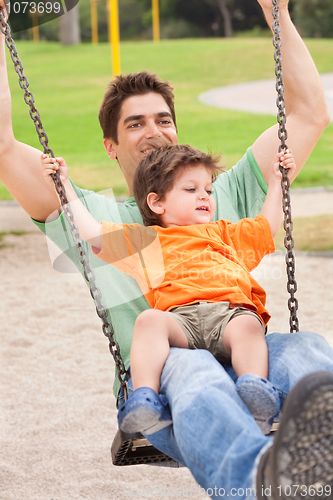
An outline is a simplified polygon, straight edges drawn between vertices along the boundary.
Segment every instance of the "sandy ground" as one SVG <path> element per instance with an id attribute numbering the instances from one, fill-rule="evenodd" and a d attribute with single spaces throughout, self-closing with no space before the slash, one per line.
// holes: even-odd
<path id="1" fill-rule="evenodd" d="M 162 499 L 190 496 L 195 499 L 206 497 L 186 469 L 173 469 L 142 466 L 119 468 L 111 464 L 110 447 L 116 428 L 116 412 L 112 393 L 113 363 L 87 288 L 78 274 L 60 274 L 52 269 L 44 236 L 37 232 L 20 236 L 7 235 L 5 239 L 6 246 L 0 250 L 1 299 L 0 322 L 0 388 L 1 392 L 0 427 L 1 450 L 0 461 L 0 500 L 72 500 L 77 499 L 102 500 L 147 497 Z M 300 320 L 301 328 L 315 331 L 325 336 L 333 347 L 333 313 L 331 305 L 333 298 L 333 258 L 317 257 L 297 255 L 297 276 L 299 284 Z M 284 255 L 275 254 L 264 260 L 256 272 L 256 277 L 267 290 L 268 307 L 272 314 L 271 330 L 288 331 L 288 323 L 285 287 Z"/>

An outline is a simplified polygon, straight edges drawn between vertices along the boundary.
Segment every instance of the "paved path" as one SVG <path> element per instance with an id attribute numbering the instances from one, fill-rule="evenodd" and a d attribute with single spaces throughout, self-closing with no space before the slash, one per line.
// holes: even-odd
<path id="1" fill-rule="evenodd" d="M 276 114 L 276 98 L 275 79 L 263 80 L 222 87 L 212 89 L 200 95 L 198 99 L 201 103 L 219 108 L 223 108 L 241 111 L 245 111 L 258 114 Z M 333 73 L 329 73 L 321 75 L 322 82 L 332 122 L 333 120 Z"/>
<path id="2" fill-rule="evenodd" d="M 328 214 L 333 214 L 333 190 L 329 190 L 319 187 L 320 188 L 298 189 L 292 190 L 292 213 L 293 217 L 305 217 Z M 17 202 L 13 201 L 0 201 L 0 232 L 20 231 L 33 232 L 40 232 L 33 223 L 30 218 Z"/>

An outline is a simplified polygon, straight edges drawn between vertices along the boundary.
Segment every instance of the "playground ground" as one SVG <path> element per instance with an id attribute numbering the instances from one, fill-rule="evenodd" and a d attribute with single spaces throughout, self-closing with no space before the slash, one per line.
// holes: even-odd
<path id="1" fill-rule="evenodd" d="M 0 500 L 102 500 L 136 498 L 154 498 L 160 500 L 170 498 L 206 498 L 203 490 L 199 488 L 187 469 L 174 469 L 140 466 L 121 468 L 112 466 L 110 458 L 110 445 L 116 430 L 116 412 L 112 390 L 114 366 L 87 288 L 79 274 L 62 274 L 52 270 L 45 237 L 34 226 L 18 205 L 13 202 L 1 202 L 0 207 L 0 231 L 27 231 L 22 235 L 7 234 L 1 242 L 5 245 L 0 250 L 1 301 L 0 318 L 0 440 L 1 446 L 0 469 Z M 333 348 L 333 314 L 331 306 L 333 299 L 333 259 L 331 254 L 301 254 L 296 255 L 296 275 L 298 283 L 299 317 L 301 329 L 313 331 L 324 336 Z M 277 253 L 264 259 L 256 271 L 256 278 L 267 291 L 267 306 L 272 315 L 269 331 L 288 331 L 288 318 L 284 254 Z M 294 217 L 333 213 L 333 192 L 319 189 L 294 191 L 292 199 Z"/>

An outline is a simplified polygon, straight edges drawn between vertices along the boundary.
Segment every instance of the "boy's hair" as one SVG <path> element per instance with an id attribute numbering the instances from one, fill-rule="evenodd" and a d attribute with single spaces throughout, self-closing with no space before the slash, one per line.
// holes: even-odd
<path id="1" fill-rule="evenodd" d="M 144 95 L 153 92 L 160 94 L 164 99 L 170 110 L 173 121 L 176 127 L 176 121 L 174 105 L 174 98 L 173 89 L 170 84 L 159 79 L 156 75 L 144 72 L 125 75 L 117 75 L 109 84 L 101 105 L 99 113 L 99 119 L 104 138 L 112 138 L 118 145 L 118 125 L 122 104 L 129 97 L 137 95 Z"/>
<path id="2" fill-rule="evenodd" d="M 160 201 L 164 201 L 166 194 L 172 190 L 176 179 L 183 169 L 190 167 L 196 167 L 203 166 L 212 173 L 212 182 L 214 182 L 218 174 L 224 171 L 224 167 L 219 166 L 220 156 L 204 153 L 188 145 L 170 145 L 152 151 L 152 153 L 141 161 L 136 169 L 133 183 L 134 195 L 142 217 L 145 226 L 157 225 L 161 225 L 160 215 L 153 212 L 149 207 L 147 203 L 147 197 L 150 192 L 156 193 Z"/>

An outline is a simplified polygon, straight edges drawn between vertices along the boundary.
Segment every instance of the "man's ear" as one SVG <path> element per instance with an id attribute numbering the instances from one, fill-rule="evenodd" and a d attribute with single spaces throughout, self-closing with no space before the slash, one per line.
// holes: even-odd
<path id="1" fill-rule="evenodd" d="M 110 159 L 112 159 L 112 160 L 117 158 L 117 156 L 116 152 L 113 147 L 114 141 L 111 139 L 104 138 L 103 140 L 103 144 L 106 151 Z"/>
<path id="2" fill-rule="evenodd" d="M 152 192 L 147 195 L 147 203 L 150 209 L 155 213 L 161 215 L 163 214 L 165 210 L 163 204 L 164 203 L 159 200 L 158 194 Z"/>

